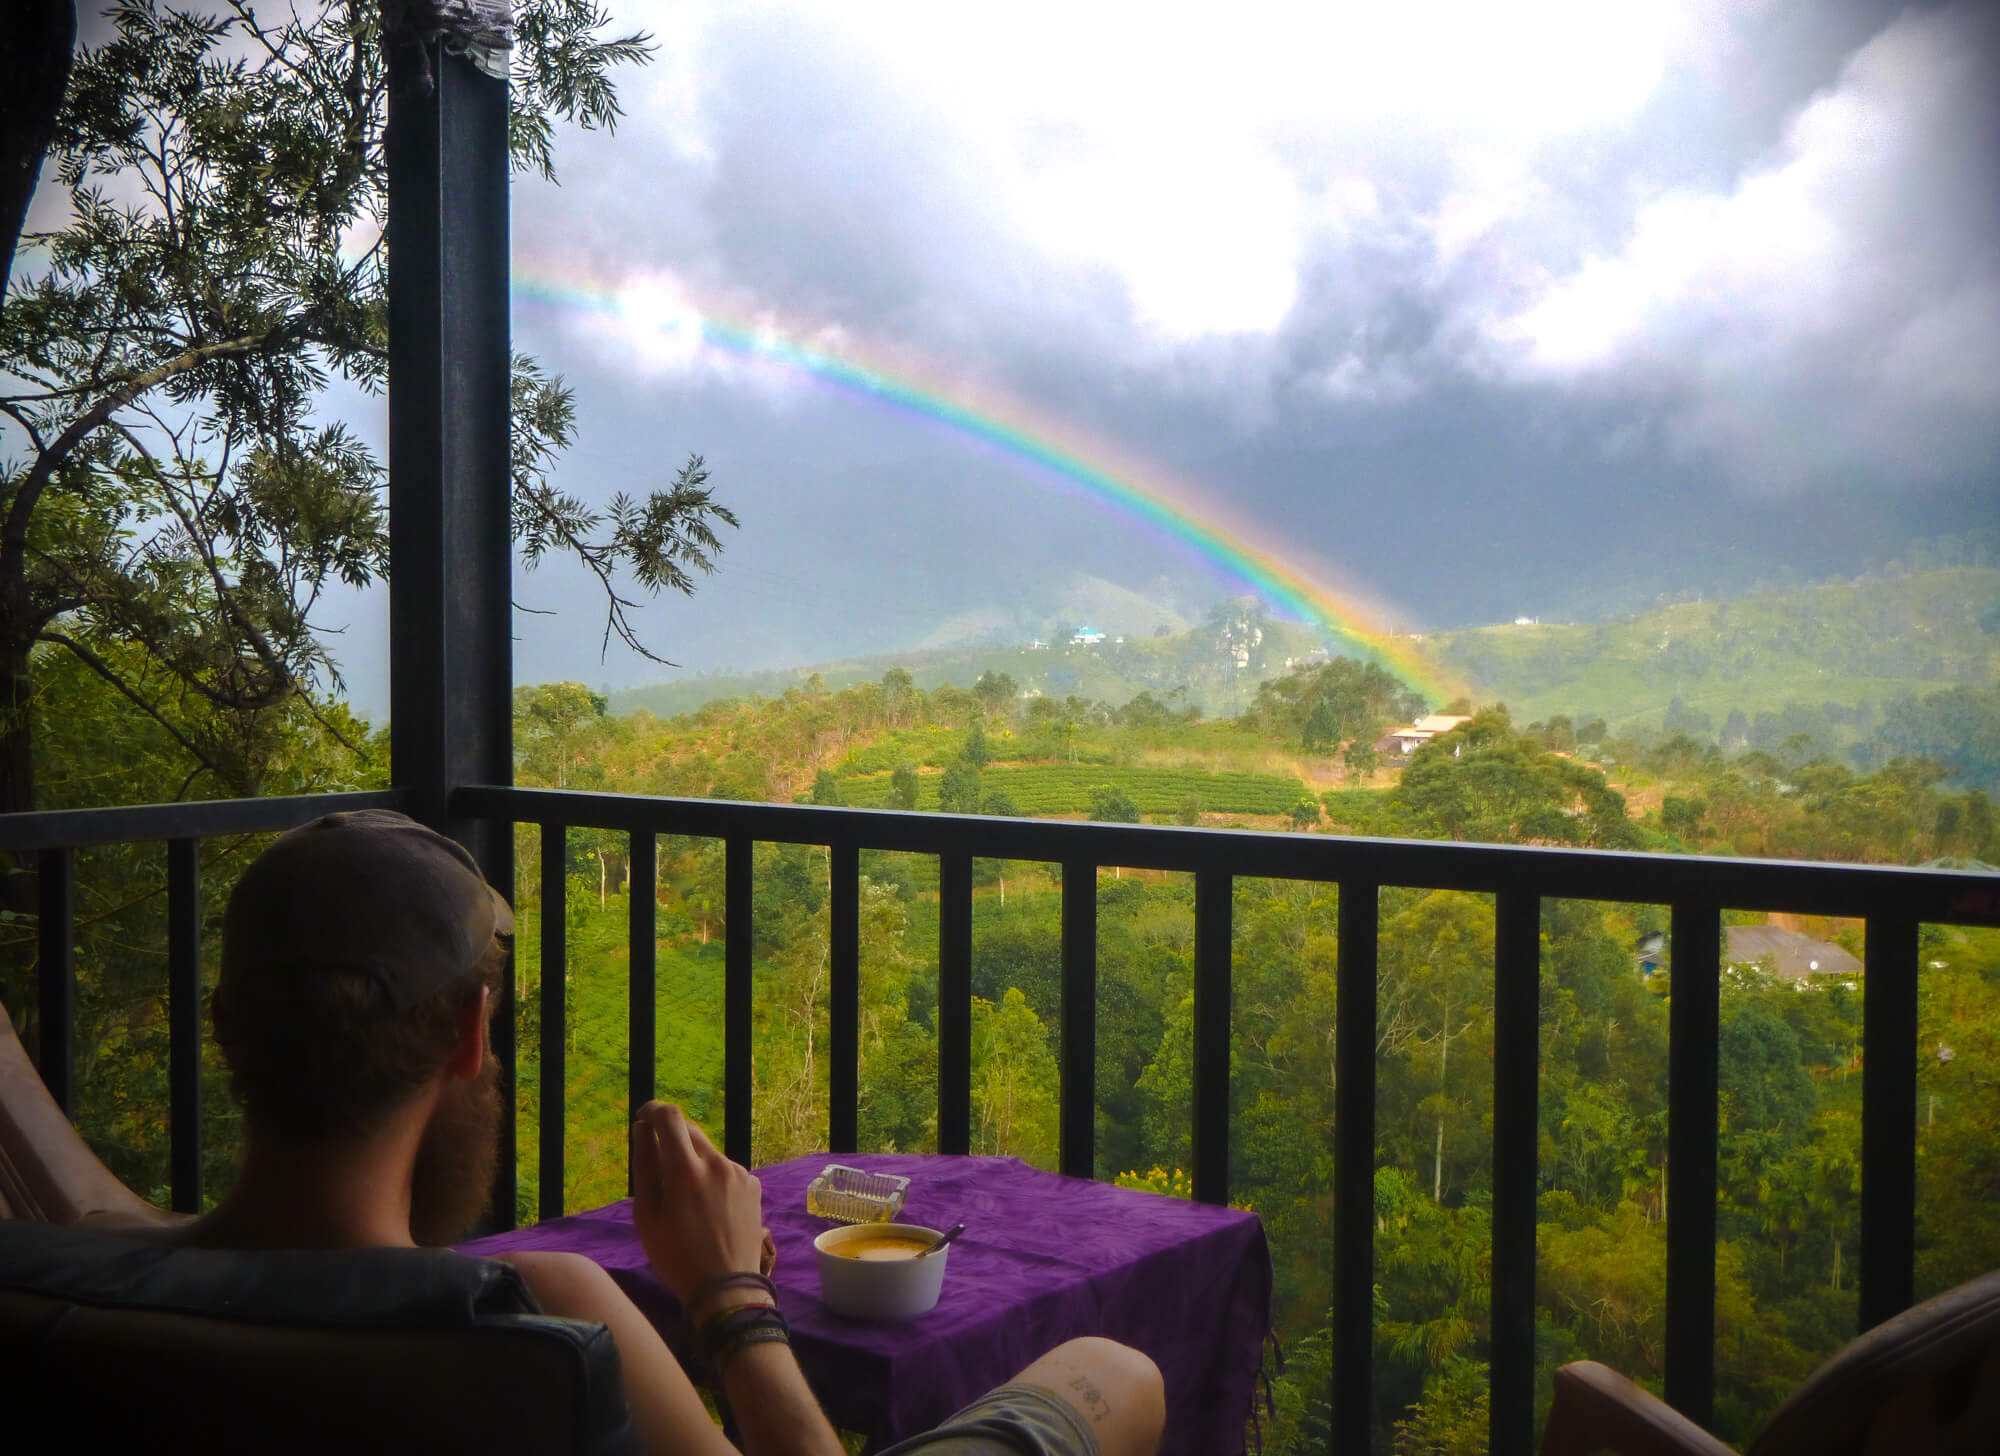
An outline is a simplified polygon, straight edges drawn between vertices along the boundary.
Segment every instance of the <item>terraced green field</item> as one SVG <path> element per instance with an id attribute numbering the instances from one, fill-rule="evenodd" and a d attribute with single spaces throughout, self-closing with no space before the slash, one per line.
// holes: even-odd
<path id="1" fill-rule="evenodd" d="M 990 766 L 981 776 L 982 793 L 1005 793 L 1023 815 L 1042 816 L 1088 813 L 1093 790 L 1108 786 L 1124 791 L 1144 814 L 1172 814 L 1192 796 L 1206 813 L 1284 814 L 1307 792 L 1299 778 L 1288 776 L 1080 764 Z M 847 802 L 858 807 L 882 807 L 891 787 L 888 773 L 841 778 L 840 789 Z M 940 775 L 924 775 L 919 782 L 918 808 L 936 809 Z"/>

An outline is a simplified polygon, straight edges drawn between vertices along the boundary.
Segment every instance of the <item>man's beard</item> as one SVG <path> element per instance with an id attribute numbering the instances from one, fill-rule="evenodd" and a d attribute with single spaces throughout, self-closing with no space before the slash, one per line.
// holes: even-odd
<path id="1" fill-rule="evenodd" d="M 488 1207 L 497 1160 L 501 1105 L 498 1060 L 489 1056 L 477 1077 L 447 1086 L 422 1136 L 413 1169 L 410 1224 L 413 1241 L 422 1246 L 447 1245 L 471 1229 Z"/>

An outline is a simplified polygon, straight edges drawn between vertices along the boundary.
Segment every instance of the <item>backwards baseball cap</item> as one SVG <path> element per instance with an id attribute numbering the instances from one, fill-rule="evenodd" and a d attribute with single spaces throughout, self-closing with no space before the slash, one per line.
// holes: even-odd
<path id="1" fill-rule="evenodd" d="M 512 937 L 513 913 L 463 846 L 396 811 L 369 809 L 330 814 L 283 835 L 246 869 L 229 898 L 222 935 L 221 980 L 225 985 L 242 976 L 279 977 L 302 971 L 348 972 L 373 981 L 395 1011 L 408 1010 L 465 977 L 498 936 Z"/>

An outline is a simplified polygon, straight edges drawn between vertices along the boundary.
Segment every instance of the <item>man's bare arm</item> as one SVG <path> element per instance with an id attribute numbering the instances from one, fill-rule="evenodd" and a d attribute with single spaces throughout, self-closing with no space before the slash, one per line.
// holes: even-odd
<path id="1" fill-rule="evenodd" d="M 545 1313 L 607 1325 L 619 1351 L 624 1391 L 644 1450 L 651 1456 L 738 1456 L 712 1419 L 693 1385 L 654 1327 L 603 1269 L 584 1256 L 560 1252 L 526 1251 L 503 1257 L 518 1268 Z M 788 1347 L 764 1343 L 747 1348 L 729 1361 L 722 1380 L 749 1456 L 837 1456 L 841 1449 Z"/>
<path id="2" fill-rule="evenodd" d="M 647 1456 L 735 1456 L 733 1449 L 711 1418 L 698 1393 L 654 1327 L 601 1267 L 582 1255 L 556 1251 L 524 1251 L 500 1257 L 518 1268 L 544 1313 L 607 1325 L 620 1355 L 622 1389 Z"/>

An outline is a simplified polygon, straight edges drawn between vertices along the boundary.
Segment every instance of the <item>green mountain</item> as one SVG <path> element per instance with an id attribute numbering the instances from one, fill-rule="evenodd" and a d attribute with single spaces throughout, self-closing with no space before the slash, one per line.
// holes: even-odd
<path id="1" fill-rule="evenodd" d="M 817 677 L 829 690 L 878 679 L 893 666 L 909 671 L 916 686 L 928 692 L 947 682 L 967 688 L 986 672 L 1010 675 L 1024 692 L 1124 704 L 1144 691 L 1178 706 L 1199 705 L 1206 717 L 1231 717 L 1248 705 L 1261 681 L 1284 675 L 1288 665 L 1326 647 L 1320 635 L 1307 625 L 1275 620 L 1245 601 L 1220 607 L 1205 623 L 1189 630 L 1148 636 L 1107 634 L 1100 643 L 1069 640 L 1090 622 L 1070 623 L 1043 643 L 908 651 L 866 656 L 804 668 L 733 675 L 704 675 L 612 693 L 609 710 L 616 715 L 643 709 L 665 719 L 690 712 L 713 700 L 754 696 L 774 698 Z"/>
<path id="2" fill-rule="evenodd" d="M 1602 624 L 1532 623 L 1497 625 L 1432 635 L 1425 646 L 1483 702 L 1504 701 L 1518 722 L 1568 713 L 1579 722 L 1600 716 L 1614 732 L 1662 727 L 1732 736 L 1727 727 L 1735 714 L 1752 725 L 1760 713 L 1782 713 L 1788 705 L 1803 705 L 1838 720 L 1883 710 L 1900 697 L 1924 698 L 1957 685 L 1990 687 L 2000 675 L 2000 569 L 1960 567 L 1907 574 L 1875 576 L 1718 602 L 1685 602 Z"/>

